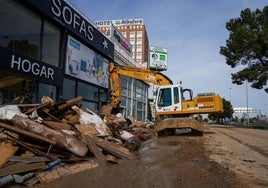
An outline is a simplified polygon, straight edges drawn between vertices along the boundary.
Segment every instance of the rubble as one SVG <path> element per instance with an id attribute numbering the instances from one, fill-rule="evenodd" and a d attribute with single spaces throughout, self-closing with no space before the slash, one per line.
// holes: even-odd
<path id="1" fill-rule="evenodd" d="M 61 177 L 92 168 L 100 168 L 107 163 L 116 164 L 118 159 L 132 159 L 136 155 L 135 151 L 139 149 L 142 141 L 150 139 L 150 135 L 147 131 L 148 124 L 137 121 L 133 118 L 123 118 L 121 113 L 115 115 L 111 113 L 109 106 L 103 107 L 101 112 L 98 114 L 88 109 L 84 110 L 78 105 L 82 100 L 81 96 L 63 102 L 55 103 L 51 98 L 44 96 L 39 105 L 7 105 L 0 107 L 0 186 L 4 186 L 12 184 L 23 184 L 28 186 L 32 186 L 39 183 L 48 183 Z"/>

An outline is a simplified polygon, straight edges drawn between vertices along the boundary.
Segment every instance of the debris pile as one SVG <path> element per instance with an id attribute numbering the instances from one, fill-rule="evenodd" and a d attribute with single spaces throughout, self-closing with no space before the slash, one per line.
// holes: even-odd
<path id="1" fill-rule="evenodd" d="M 133 119 L 124 119 L 120 113 L 115 115 L 110 113 L 110 105 L 104 106 L 100 113 L 96 113 L 88 109 L 82 110 L 79 105 L 83 97 L 79 97 L 55 104 L 49 97 L 44 96 L 40 104 L 35 106 L 25 105 L 8 105 L 0 107 L 0 187 L 16 183 L 28 186 L 32 186 L 38 183 L 48 183 L 61 177 L 82 171 L 88 169 L 99 167 L 108 163 L 117 163 L 117 159 L 132 159 L 135 153 L 131 152 L 138 150 L 142 141 L 150 139 L 150 135 L 146 128 L 147 124 Z"/>

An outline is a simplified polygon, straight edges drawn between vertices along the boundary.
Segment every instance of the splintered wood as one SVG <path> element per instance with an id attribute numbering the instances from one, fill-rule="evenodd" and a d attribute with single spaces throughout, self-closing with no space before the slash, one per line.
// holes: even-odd
<path id="1" fill-rule="evenodd" d="M 14 182 L 19 183 L 25 183 L 24 180 L 32 178 L 32 184 L 55 181 L 58 178 L 82 171 L 98 167 L 101 168 L 105 163 L 109 162 L 116 164 L 118 159 L 132 159 L 135 155 L 126 147 L 132 143 L 136 143 L 135 148 L 139 147 L 140 142 L 131 142 L 128 140 L 139 139 L 136 132 L 129 127 L 130 124 L 120 115 L 116 116 L 111 114 L 111 106 L 107 105 L 102 108 L 103 110 L 98 114 L 88 109 L 83 110 L 79 104 L 82 100 L 81 96 L 69 100 L 55 103 L 49 97 L 44 96 L 40 105 L 8 105 L 0 107 L 0 186 Z"/>
<path id="2" fill-rule="evenodd" d="M 15 145 L 11 142 L 2 141 L 1 143 L 0 141 L 0 168 L 6 163 L 11 156 L 13 156 L 18 149 L 20 147 L 16 146 L 13 146 Z"/>
<path id="3" fill-rule="evenodd" d="M 46 171 L 37 173 L 37 177 L 40 181 L 42 183 L 48 183 L 56 180 L 64 176 L 67 176 L 76 173 L 86 170 L 96 168 L 99 166 L 97 161 L 93 159 L 92 160 L 71 165 L 65 165 L 67 166 L 57 168 L 50 171 Z"/>

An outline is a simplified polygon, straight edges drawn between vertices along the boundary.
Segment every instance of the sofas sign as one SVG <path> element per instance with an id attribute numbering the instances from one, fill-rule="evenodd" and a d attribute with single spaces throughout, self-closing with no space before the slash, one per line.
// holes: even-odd
<path id="1" fill-rule="evenodd" d="M 81 15 L 68 4 L 62 0 L 40 0 L 36 1 L 28 0 L 24 0 L 49 17 L 57 22 L 63 26 L 68 30 L 73 32 L 76 35 L 90 44 L 94 48 L 99 51 L 103 53 L 103 55 L 109 57 L 109 59 L 114 59 L 114 46 L 112 42 L 108 39 L 99 31 L 85 18 Z"/>

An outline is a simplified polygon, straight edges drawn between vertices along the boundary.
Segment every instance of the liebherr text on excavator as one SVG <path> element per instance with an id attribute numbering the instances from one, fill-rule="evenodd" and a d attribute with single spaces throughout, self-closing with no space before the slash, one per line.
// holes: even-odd
<path id="1" fill-rule="evenodd" d="M 152 71 L 148 69 L 132 66 L 122 66 L 110 63 L 109 67 L 110 79 L 111 103 L 113 107 L 119 107 L 121 100 L 121 94 L 120 77 L 121 75 L 141 80 L 147 82 L 155 84 L 156 88 L 155 110 L 157 119 L 155 129 L 158 135 L 169 135 L 175 132 L 176 129 L 190 129 L 194 133 L 202 134 L 204 127 L 202 121 L 192 117 L 194 115 L 216 113 L 223 112 L 222 100 L 220 96 L 213 93 L 208 93 L 200 94 L 194 97 L 191 89 L 183 89 L 181 84 L 174 84 L 168 77 L 163 74 Z"/>

